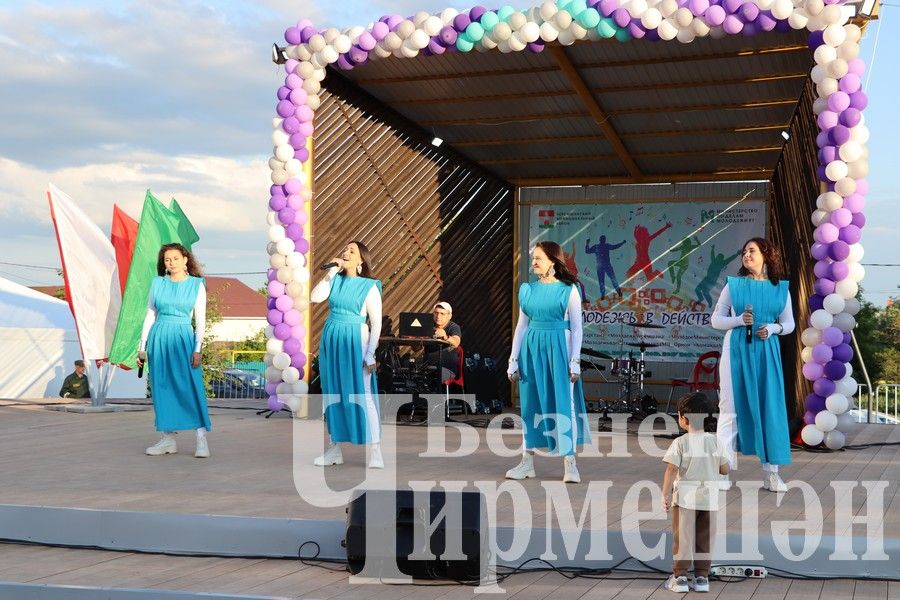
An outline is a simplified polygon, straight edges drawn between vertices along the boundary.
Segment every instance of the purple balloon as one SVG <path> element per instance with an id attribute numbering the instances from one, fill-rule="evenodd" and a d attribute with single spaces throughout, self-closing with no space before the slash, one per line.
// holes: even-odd
<path id="1" fill-rule="evenodd" d="M 305 122 L 298 122 L 297 131 L 307 137 L 312 136 L 313 130 L 313 125 L 311 121 Z M 294 133 L 293 131 L 289 133 Z"/>
<path id="2" fill-rule="evenodd" d="M 738 13 L 743 20 L 748 24 L 756 19 L 759 14 L 759 7 L 751 2 L 745 2 L 739 9 Z"/>
<path id="3" fill-rule="evenodd" d="M 290 336 L 291 331 L 291 327 L 284 323 L 279 323 L 274 326 L 274 331 L 273 333 L 274 337 L 280 340 L 287 340 Z"/>
<path id="4" fill-rule="evenodd" d="M 788 20 L 777 20 L 775 30 L 782 33 L 786 33 L 793 32 L 793 29 L 790 24 Z"/>
<path id="5" fill-rule="evenodd" d="M 374 49 L 377 44 L 377 40 L 371 33 L 367 32 L 363 32 L 360 36 L 357 41 L 357 47 L 362 51 L 366 53 Z"/>
<path id="6" fill-rule="evenodd" d="M 304 231 L 302 226 L 296 223 L 292 223 L 285 228 L 286 237 L 287 237 L 296 243 L 303 235 Z"/>
<path id="7" fill-rule="evenodd" d="M 285 285 L 278 280 L 268 281 L 267 289 L 269 296 L 274 297 L 282 296 L 285 292 Z M 272 323 L 273 325 L 276 323 Z"/>
<path id="8" fill-rule="evenodd" d="M 651 29 L 647 31 L 647 32 L 644 38 L 646 40 L 654 42 L 660 41 L 660 37 L 657 29 Z"/>
<path id="9" fill-rule="evenodd" d="M 294 73 L 300 62 L 301 61 L 291 58 L 284 63 L 283 67 L 286 74 L 290 74 Z"/>
<path id="10" fill-rule="evenodd" d="M 283 313 L 293 308 L 293 299 L 288 295 L 281 295 L 276 298 L 276 309 Z M 283 320 L 283 314 L 282 316 L 282 322 Z"/>
<path id="11" fill-rule="evenodd" d="M 852 340 L 851 334 L 848 332 L 843 333 L 844 338 L 843 343 L 848 344 L 850 344 Z"/>
<path id="12" fill-rule="evenodd" d="M 829 109 L 837 114 L 850 107 L 850 97 L 846 92 L 838 91 L 833 93 L 829 96 L 827 101 Z"/>
<path id="13" fill-rule="evenodd" d="M 755 23 L 755 21 L 749 22 L 745 24 L 742 30 L 742 35 L 749 37 L 754 35 L 758 33 L 759 29 Z"/>
<path id="14" fill-rule="evenodd" d="M 803 420 L 804 424 L 809 425 L 815 425 L 815 418 L 817 413 L 812 411 L 807 411 L 804 413 Z"/>
<path id="15" fill-rule="evenodd" d="M 267 269 L 267 281 L 272 281 L 277 279 L 277 270 L 271 267 Z"/>
<path id="16" fill-rule="evenodd" d="M 861 80 L 860 76 L 852 72 L 848 72 L 839 81 L 839 89 L 847 94 L 850 94 L 859 91 L 861 88 Z M 849 95 L 848 97 L 848 104 L 849 102 Z"/>
<path id="17" fill-rule="evenodd" d="M 841 344 L 843 340 L 843 332 L 835 326 L 826 327 L 822 332 L 822 344 L 826 345 L 827 347 L 832 348 Z M 832 358 L 829 355 L 829 360 Z"/>
<path id="18" fill-rule="evenodd" d="M 770 31 L 774 30 L 777 25 L 777 20 L 772 16 L 771 12 L 766 10 L 767 11 L 760 11 L 760 13 L 756 20 L 756 23 L 759 28 L 764 31 Z"/>
<path id="19" fill-rule="evenodd" d="M 545 43 L 541 40 L 536 40 L 538 41 L 528 43 L 527 48 L 530 52 L 534 53 L 538 53 L 542 52 L 545 48 Z"/>
<path id="20" fill-rule="evenodd" d="M 301 43 L 307 43 L 311 38 L 319 33 L 314 27 L 309 25 L 301 28 Z"/>
<path id="21" fill-rule="evenodd" d="M 299 148 L 295 150 L 294 157 L 301 162 L 306 162 L 309 158 L 309 151 L 305 148 Z"/>
<path id="22" fill-rule="evenodd" d="M 823 365 L 813 362 L 808 362 L 803 365 L 802 370 L 803 376 L 810 381 L 818 381 L 823 375 Z"/>
<path id="23" fill-rule="evenodd" d="M 613 13 L 619 6 L 617 0 L 601 0 L 599 5 L 600 7 L 600 11 L 604 17 L 610 17 Z"/>
<path id="24" fill-rule="evenodd" d="M 287 43 L 294 45 L 298 44 L 303 43 L 302 35 L 301 34 L 301 30 L 295 26 L 293 26 L 286 29 L 284 33 L 284 38 Z"/>
<path id="25" fill-rule="evenodd" d="M 814 238 L 818 241 L 824 244 L 829 244 L 837 239 L 839 235 L 839 229 L 829 222 L 824 222 L 817 226 L 814 232 Z"/>
<path id="26" fill-rule="evenodd" d="M 829 145 L 822 148 L 819 152 L 819 159 L 822 164 L 827 164 L 839 158 L 838 149 L 836 146 Z"/>
<path id="27" fill-rule="evenodd" d="M 281 411 L 284 406 L 282 402 L 278 400 L 277 396 L 273 395 L 269 397 L 267 402 L 267 406 L 270 411 L 274 411 L 276 412 Z"/>
<path id="28" fill-rule="evenodd" d="M 478 5 L 474 6 L 476 7 L 471 8 L 469 12 L 469 16 L 472 21 L 477 21 L 488 11 L 485 7 Z"/>
<path id="29" fill-rule="evenodd" d="M 291 336 L 298 339 L 303 339 L 306 334 L 306 330 L 304 324 L 300 324 L 296 325 L 291 328 Z"/>
<path id="30" fill-rule="evenodd" d="M 817 135 L 816 140 L 817 147 L 822 148 L 826 146 L 830 145 L 830 137 L 828 131 L 822 131 Z"/>
<path id="31" fill-rule="evenodd" d="M 844 198 L 843 203 L 843 207 L 850 211 L 852 213 L 859 213 L 865 208 L 865 198 L 860 192 L 856 192 Z"/>
<path id="32" fill-rule="evenodd" d="M 869 190 L 869 185 L 866 179 L 856 179 L 856 193 L 863 195 L 867 194 Z"/>
<path id="33" fill-rule="evenodd" d="M 806 395 L 804 402 L 806 410 L 817 413 L 826 408 L 826 398 L 813 393 Z"/>
<path id="34" fill-rule="evenodd" d="M 831 265 L 829 261 L 825 260 L 820 260 L 815 263 L 813 268 L 814 274 L 818 278 L 827 277 L 830 273 Z"/>
<path id="35" fill-rule="evenodd" d="M 450 26 L 444 26 L 440 31 L 438 35 L 441 41 L 445 46 L 449 46 L 454 45 L 456 41 L 458 36 L 458 32 L 454 28 Z"/>
<path id="36" fill-rule="evenodd" d="M 347 57 L 349 55 L 341 54 L 336 62 L 336 66 L 342 70 L 348 71 L 354 69 L 354 63 Z"/>
<path id="37" fill-rule="evenodd" d="M 279 211 L 284 208 L 287 204 L 287 198 L 282 195 L 275 195 L 270 198 L 269 207 L 274 211 Z"/>
<path id="38" fill-rule="evenodd" d="M 836 282 L 844 280 L 849 274 L 849 268 L 847 264 L 843 262 L 834 262 L 831 266 L 831 270 L 830 279 Z"/>
<path id="39" fill-rule="evenodd" d="M 811 245 L 810 251 L 811 257 L 816 260 L 824 260 L 828 255 L 828 245 L 818 242 L 816 242 Z"/>
<path id="40" fill-rule="evenodd" d="M 834 143 L 834 144 L 839 146 L 844 144 L 850 140 L 851 135 L 849 129 L 843 125 L 837 123 L 830 131 L 830 138 Z"/>
<path id="41" fill-rule="evenodd" d="M 275 308 L 275 299 L 273 298 L 268 298 L 267 300 L 266 307 L 267 305 L 267 310 L 274 310 Z"/>
<path id="42" fill-rule="evenodd" d="M 272 395 L 276 393 L 277 385 L 276 383 L 269 382 L 265 382 L 265 389 L 268 394 Z"/>
<path id="43" fill-rule="evenodd" d="M 307 137 L 299 133 L 295 133 L 289 136 L 289 141 L 290 145 L 295 149 L 303 148 L 306 145 Z"/>
<path id="44" fill-rule="evenodd" d="M 290 338 L 285 340 L 283 346 L 283 351 L 288 354 L 291 355 L 295 354 L 300 351 L 302 346 L 299 340 L 295 338 Z"/>
<path id="45" fill-rule="evenodd" d="M 818 294 L 814 294 L 808 298 L 808 304 L 811 311 L 822 309 L 824 301 L 824 296 Z"/>
<path id="46" fill-rule="evenodd" d="M 613 19 L 618 27 L 624 28 L 628 25 L 631 20 L 630 15 L 626 9 L 622 8 L 617 8 L 613 13 Z"/>
<path id="47" fill-rule="evenodd" d="M 728 14 L 723 22 L 722 26 L 725 32 L 732 35 L 740 33 L 743 29 L 744 25 L 740 18 L 732 14 Z"/>
<path id="48" fill-rule="evenodd" d="M 859 58 L 854 58 L 848 62 L 848 73 L 856 74 L 859 78 L 864 74 L 865 70 L 865 64 L 863 60 Z"/>
<path id="49" fill-rule="evenodd" d="M 829 110 L 825 110 L 820 113 L 817 118 L 817 123 L 822 131 L 833 128 L 838 123 L 839 118 L 836 112 Z"/>
<path id="50" fill-rule="evenodd" d="M 813 347 L 812 354 L 813 361 L 819 364 L 824 365 L 832 360 L 833 352 L 831 346 L 824 343 L 820 343 Z"/>
<path id="51" fill-rule="evenodd" d="M 861 91 L 857 91 L 857 92 L 850 94 L 850 106 L 859 110 L 864 110 L 868 104 L 868 100 L 866 94 Z"/>
<path id="52" fill-rule="evenodd" d="M 280 102 L 288 99 L 289 95 L 290 95 L 291 89 L 286 86 L 281 86 L 278 90 L 276 95 Z"/>
<path id="53" fill-rule="evenodd" d="M 830 219 L 831 223 L 840 228 L 847 226 L 852 222 L 853 213 L 847 209 L 843 208 L 839 208 L 831 213 Z M 835 258 L 835 260 L 844 260 L 841 258 Z M 838 242 L 832 242 L 832 246 Z"/>
<path id="54" fill-rule="evenodd" d="M 296 211 L 288 207 L 285 207 L 278 212 L 278 218 L 282 224 L 287 225 L 294 221 L 295 213 Z"/>
<path id="55" fill-rule="evenodd" d="M 300 128 L 300 121 L 294 116 L 288 116 L 282 123 L 282 127 L 284 131 L 290 134 L 297 133 Z"/>
<path id="56" fill-rule="evenodd" d="M 833 380 L 829 379 L 826 377 L 822 377 L 813 382 L 813 389 L 817 395 L 827 397 L 834 393 L 836 386 Z"/>
<path id="57" fill-rule="evenodd" d="M 306 363 L 306 357 L 304 353 L 299 353 L 291 356 L 291 365 L 298 369 L 300 372 L 300 376 L 303 377 L 303 368 Z"/>
<path id="58" fill-rule="evenodd" d="M 854 355 L 852 347 L 848 344 L 842 342 L 840 344 L 833 348 L 833 359 L 838 360 L 844 363 L 849 363 L 852 359 Z"/>
<path id="59" fill-rule="evenodd" d="M 290 178 L 284 185 L 284 192 L 286 195 L 295 194 L 299 193 L 302 188 L 302 185 L 299 179 L 295 178 Z"/>
<path id="60" fill-rule="evenodd" d="M 284 313 L 284 322 L 292 327 L 292 328 L 297 325 L 301 323 L 303 319 L 302 314 L 296 309 L 293 308 Z M 287 352 L 290 354 L 293 352 Z"/>
<path id="61" fill-rule="evenodd" d="M 853 244 L 859 242 L 861 238 L 861 229 L 857 226 L 852 224 L 845 227 L 840 230 L 840 239 L 849 244 Z"/>
<path id="62" fill-rule="evenodd" d="M 467 14 L 461 13 L 456 16 L 453 21 L 453 25 L 454 29 L 460 32 L 464 31 L 468 26 L 471 22 L 470 18 Z"/>
<path id="63" fill-rule="evenodd" d="M 447 50 L 438 38 L 432 38 L 429 42 L 427 48 L 432 54 L 437 55 L 443 54 Z"/>
<path id="64" fill-rule="evenodd" d="M 391 31 L 395 31 L 398 26 L 401 22 L 405 20 L 402 16 L 398 15 L 392 15 L 387 18 L 386 22 Z"/>
<path id="65" fill-rule="evenodd" d="M 743 0 L 724 0 L 722 3 L 723 8 L 725 9 L 727 13 L 732 14 L 736 12 L 740 9 L 743 4 Z"/>
<path id="66" fill-rule="evenodd" d="M 727 15 L 726 11 L 722 6 L 716 5 L 711 5 L 704 14 L 704 17 L 708 25 L 713 26 L 718 26 L 723 23 Z"/>
<path id="67" fill-rule="evenodd" d="M 689 0 L 687 4 L 687 8 L 691 11 L 694 16 L 701 16 L 706 11 L 710 8 L 710 4 L 709 0 Z"/>
<path id="68" fill-rule="evenodd" d="M 846 373 L 846 369 L 843 362 L 832 360 L 825 364 L 824 369 L 824 376 L 833 381 L 842 379 Z"/>
<path id="69" fill-rule="evenodd" d="M 821 278 L 815 281 L 814 287 L 816 294 L 823 296 L 827 296 L 835 291 L 835 283 L 833 280 L 826 278 Z"/>
<path id="70" fill-rule="evenodd" d="M 839 239 L 829 245 L 829 256 L 836 261 L 843 261 L 849 256 L 850 250 L 849 245 Z M 846 214 L 852 216 L 851 212 L 844 209 L 838 209 L 835 213 L 839 211 L 846 211 Z M 827 273 L 820 275 L 816 275 L 822 277 L 827 276 Z"/>
<path id="71" fill-rule="evenodd" d="M 299 87 L 292 90 L 289 95 L 289 99 L 291 103 L 298 107 L 305 104 L 307 100 L 308 96 L 307 92 L 301 87 Z"/>
<path id="72" fill-rule="evenodd" d="M 300 252 L 302 254 L 306 254 L 309 249 L 309 244 L 307 239 L 301 239 L 296 242 L 295 247 L 296 251 Z"/>
<path id="73" fill-rule="evenodd" d="M 828 180 L 826 172 L 826 169 L 824 165 L 819 165 L 816 170 L 816 175 L 819 180 L 823 182 L 827 182 Z"/>
<path id="74" fill-rule="evenodd" d="M 373 25 L 371 32 L 372 37 L 377 41 L 381 41 L 390 33 L 390 29 L 385 22 L 379 21 Z"/>
<path id="75" fill-rule="evenodd" d="M 808 45 L 810 49 L 814 51 L 820 46 L 824 43 L 824 36 L 823 31 L 814 31 L 809 34 L 808 39 Z"/>
<path id="76" fill-rule="evenodd" d="M 839 119 L 840 124 L 851 129 L 860 123 L 862 115 L 861 111 L 857 108 L 849 107 L 840 114 Z"/>
<path id="77" fill-rule="evenodd" d="M 267 312 L 267 320 L 270 325 L 275 326 L 282 324 L 283 320 L 283 313 L 277 309 L 272 309 Z"/>
<path id="78" fill-rule="evenodd" d="M 303 79 L 299 76 L 292 73 L 287 76 L 285 80 L 285 86 L 292 90 L 298 89 L 298 88 L 302 89 Z"/>
<path id="79" fill-rule="evenodd" d="M 861 230 L 865 225 L 866 219 L 863 213 L 859 212 L 852 215 L 851 225 L 855 226 Z"/>
<path id="80" fill-rule="evenodd" d="M 630 21 L 627 26 L 627 29 L 633 38 L 638 39 L 642 39 L 646 34 L 646 30 L 640 23 L 635 21 Z"/>
<path id="81" fill-rule="evenodd" d="M 294 104 L 288 100 L 280 100 L 276 106 L 276 111 L 279 116 L 283 118 L 286 118 L 294 114 L 295 110 Z"/>

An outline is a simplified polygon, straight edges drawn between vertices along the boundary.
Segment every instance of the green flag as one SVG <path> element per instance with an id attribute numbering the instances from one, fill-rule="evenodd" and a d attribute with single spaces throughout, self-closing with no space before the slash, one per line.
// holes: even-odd
<path id="1" fill-rule="evenodd" d="M 147 311 L 147 301 L 152 280 L 157 274 L 157 258 L 161 246 L 170 243 L 180 243 L 189 249 L 200 237 L 174 198 L 167 209 L 148 189 L 145 197 L 133 255 L 114 337 L 110 351 L 110 362 L 135 368 L 143 321 Z"/>

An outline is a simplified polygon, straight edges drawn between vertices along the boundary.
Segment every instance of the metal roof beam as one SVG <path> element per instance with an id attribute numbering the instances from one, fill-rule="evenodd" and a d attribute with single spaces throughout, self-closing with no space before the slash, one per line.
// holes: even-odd
<path id="1" fill-rule="evenodd" d="M 771 179 L 773 169 L 751 169 L 746 170 L 720 171 L 705 173 L 660 174 L 648 175 L 639 180 L 628 177 L 618 176 L 607 176 L 546 177 L 540 178 L 514 178 L 509 181 L 518 187 L 539 186 L 604 185 L 642 183 L 666 183 L 738 181 L 763 179 L 767 180 Z"/>

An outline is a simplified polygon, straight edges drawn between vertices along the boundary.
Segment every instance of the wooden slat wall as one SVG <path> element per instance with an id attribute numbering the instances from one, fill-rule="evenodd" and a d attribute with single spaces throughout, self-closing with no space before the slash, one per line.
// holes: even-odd
<path id="1" fill-rule="evenodd" d="M 799 417 L 803 414 L 802 401 L 812 388 L 801 374 L 802 361 L 800 355 L 802 348 L 800 334 L 805 328 L 809 314 L 808 299 L 814 292 L 813 262 L 808 251 L 813 241 L 813 227 L 810 220 L 821 187 L 816 175 L 818 163 L 815 141 L 818 131 L 812 107 L 815 93 L 812 81 L 808 79 L 790 127 L 790 135 L 773 176 L 771 190 L 772 199 L 769 203 L 769 236 L 781 249 L 785 261 L 788 279 L 791 283 L 792 299 L 797 327 L 795 334 L 782 339 L 782 354 L 786 380 L 786 393 L 789 403 L 792 398 Z"/>
<path id="2" fill-rule="evenodd" d="M 315 265 L 334 257 L 348 240 L 362 239 L 372 251 L 375 275 L 384 283 L 384 314 L 391 319 L 392 332 L 396 335 L 399 312 L 429 312 L 438 299 L 452 303 L 454 318 L 463 329 L 463 345 L 468 355 L 476 351 L 500 359 L 508 355 L 511 342 L 510 324 L 513 241 L 513 186 L 470 162 L 451 149 L 431 146 L 431 136 L 330 70 L 321 95 L 323 101 L 315 116 L 314 153 L 314 187 L 312 245 Z M 327 306 L 314 306 L 312 313 L 312 351 L 316 353 Z M 313 272 L 313 283 L 319 279 L 319 272 Z"/>

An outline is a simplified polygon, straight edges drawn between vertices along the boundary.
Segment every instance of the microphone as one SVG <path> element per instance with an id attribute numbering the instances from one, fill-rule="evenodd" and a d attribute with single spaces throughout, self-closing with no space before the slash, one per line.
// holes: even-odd
<path id="1" fill-rule="evenodd" d="M 325 263 L 320 266 L 320 270 L 329 270 L 334 267 L 338 267 L 340 265 L 336 262 L 328 262 L 330 263 Z"/>
<path id="2" fill-rule="evenodd" d="M 138 375 L 137 373 L 138 378 L 142 378 L 143 374 L 144 367 L 143 364 L 138 368 Z"/>
<path id="3" fill-rule="evenodd" d="M 748 345 L 752 342 L 752 338 L 753 332 L 752 333 L 753 325 L 745 325 L 746 333 L 746 341 Z M 753 313 L 753 306 L 750 304 L 746 304 L 744 312 Z"/>

